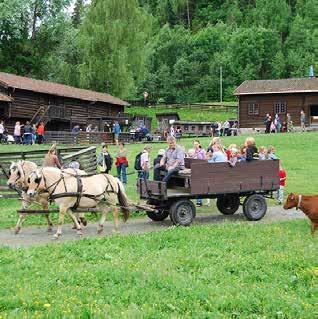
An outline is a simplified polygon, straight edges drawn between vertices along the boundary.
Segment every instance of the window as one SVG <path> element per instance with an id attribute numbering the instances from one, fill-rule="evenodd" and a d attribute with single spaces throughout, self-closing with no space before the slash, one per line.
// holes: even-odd
<path id="1" fill-rule="evenodd" d="M 188 125 L 184 125 L 184 130 L 187 131 L 188 131 L 189 128 Z"/>
<path id="2" fill-rule="evenodd" d="M 257 103 L 248 103 L 248 115 L 259 115 L 259 104 Z"/>
<path id="3" fill-rule="evenodd" d="M 203 125 L 199 125 L 198 128 L 199 131 L 203 131 Z"/>
<path id="4" fill-rule="evenodd" d="M 286 102 L 282 101 L 277 101 L 279 102 L 275 102 L 274 107 L 274 113 L 277 114 L 285 114 L 286 112 Z"/>
<path id="5" fill-rule="evenodd" d="M 191 131 L 195 131 L 196 127 L 195 126 L 191 126 Z"/>

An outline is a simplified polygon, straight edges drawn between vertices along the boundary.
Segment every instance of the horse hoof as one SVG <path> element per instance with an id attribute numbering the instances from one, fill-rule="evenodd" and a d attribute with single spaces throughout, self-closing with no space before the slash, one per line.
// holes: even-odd
<path id="1" fill-rule="evenodd" d="M 62 235 L 61 234 L 57 234 L 57 233 L 53 235 L 53 240 L 55 240 L 60 239 L 58 238 Z"/>
<path id="2" fill-rule="evenodd" d="M 83 226 L 87 226 L 87 220 L 84 218 L 80 218 L 80 222 L 81 222 Z"/>
<path id="3" fill-rule="evenodd" d="M 19 234 L 21 230 L 21 227 L 17 227 L 16 229 L 15 227 L 15 234 Z"/>
<path id="4" fill-rule="evenodd" d="M 83 234 L 82 230 L 77 230 L 77 235 L 81 237 Z"/>
<path id="5" fill-rule="evenodd" d="M 53 230 L 50 226 L 48 229 L 47 227 L 47 232 L 51 233 Z"/>
<path id="6" fill-rule="evenodd" d="M 97 234 L 102 234 L 103 230 L 103 228 L 97 230 Z"/>
<path id="7" fill-rule="evenodd" d="M 72 229 L 77 229 L 76 225 L 73 225 Z"/>

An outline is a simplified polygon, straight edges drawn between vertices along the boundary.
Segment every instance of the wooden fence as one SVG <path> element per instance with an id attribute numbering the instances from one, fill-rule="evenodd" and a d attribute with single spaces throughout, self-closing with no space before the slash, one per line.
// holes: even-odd
<path id="1" fill-rule="evenodd" d="M 91 132 L 89 133 L 80 131 L 76 136 L 70 132 L 60 131 L 47 131 L 45 134 L 46 143 L 51 143 L 55 142 L 60 144 L 75 145 L 99 144 L 103 142 L 110 144 L 114 142 L 114 134 L 110 132 Z M 133 141 L 133 134 L 127 132 L 119 133 L 119 141 L 127 143 Z"/>
<path id="2" fill-rule="evenodd" d="M 38 165 L 42 165 L 43 159 L 48 150 L 30 150 L 32 151 L 12 152 L 0 152 L 0 198 L 8 198 L 17 197 L 18 193 L 9 189 L 6 184 L 9 174 L 9 168 L 12 161 L 27 160 L 34 162 Z M 77 161 L 81 163 L 81 168 L 89 173 L 95 173 L 97 164 L 96 153 L 96 147 L 82 148 L 84 147 L 70 147 L 66 148 L 58 148 L 57 152 L 63 164 L 68 164 L 72 161 Z"/>

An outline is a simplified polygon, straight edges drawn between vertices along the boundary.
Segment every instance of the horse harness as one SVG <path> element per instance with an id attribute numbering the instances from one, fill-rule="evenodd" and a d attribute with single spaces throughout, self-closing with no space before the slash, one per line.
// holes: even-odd
<path id="1" fill-rule="evenodd" d="M 101 196 L 105 197 L 102 199 L 106 200 L 105 195 L 106 192 L 108 196 L 111 193 L 115 193 L 114 189 L 109 179 L 105 174 L 100 174 L 105 178 L 108 183 L 105 191 L 98 195 L 88 194 L 83 193 L 83 187 L 82 178 L 90 177 L 97 174 L 87 175 L 83 175 L 83 176 L 76 174 L 70 176 L 76 178 L 77 184 L 77 192 L 68 192 L 65 181 L 65 177 L 63 173 L 61 173 L 61 178 L 49 186 L 46 186 L 46 179 L 43 173 L 42 173 L 40 178 L 38 182 L 37 190 L 43 177 L 45 189 L 42 193 L 48 193 L 50 188 L 54 187 L 48 199 L 51 202 L 56 199 L 60 198 L 69 197 L 76 197 L 76 202 L 70 209 L 76 210 L 79 206 L 81 198 L 84 197 L 94 200 L 99 203 Z M 64 193 L 54 194 L 55 191 L 61 181 L 63 182 L 65 191 Z"/>

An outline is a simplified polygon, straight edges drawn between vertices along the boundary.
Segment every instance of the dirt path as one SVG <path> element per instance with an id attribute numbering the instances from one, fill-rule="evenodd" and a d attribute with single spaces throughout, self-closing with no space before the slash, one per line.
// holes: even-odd
<path id="1" fill-rule="evenodd" d="M 63 232 L 63 236 L 57 241 L 52 239 L 53 233 L 46 232 L 45 226 L 41 226 L 27 227 L 23 228 L 21 234 L 15 235 L 12 230 L 0 230 L 0 245 L 10 246 L 15 248 L 42 245 L 49 243 L 65 242 L 66 241 L 80 239 L 75 235 L 75 230 L 71 229 L 72 225 L 64 225 Z M 169 218 L 162 222 L 154 222 L 146 217 L 130 220 L 125 224 L 121 224 L 120 231 L 123 234 L 138 233 L 146 233 L 146 232 L 163 230 L 172 225 L 172 224 Z M 266 216 L 262 219 L 262 223 L 274 222 L 278 221 L 298 219 L 305 217 L 303 213 L 295 210 L 286 211 L 279 207 L 270 207 L 267 212 Z M 233 216 L 226 216 L 215 213 L 211 214 L 202 213 L 197 215 L 194 224 L 211 224 L 225 222 L 246 221 L 241 211 Z M 103 235 L 96 235 L 97 223 L 90 223 L 84 230 L 84 234 L 81 238 L 105 236 L 112 234 L 113 224 L 112 222 L 106 222 Z"/>

